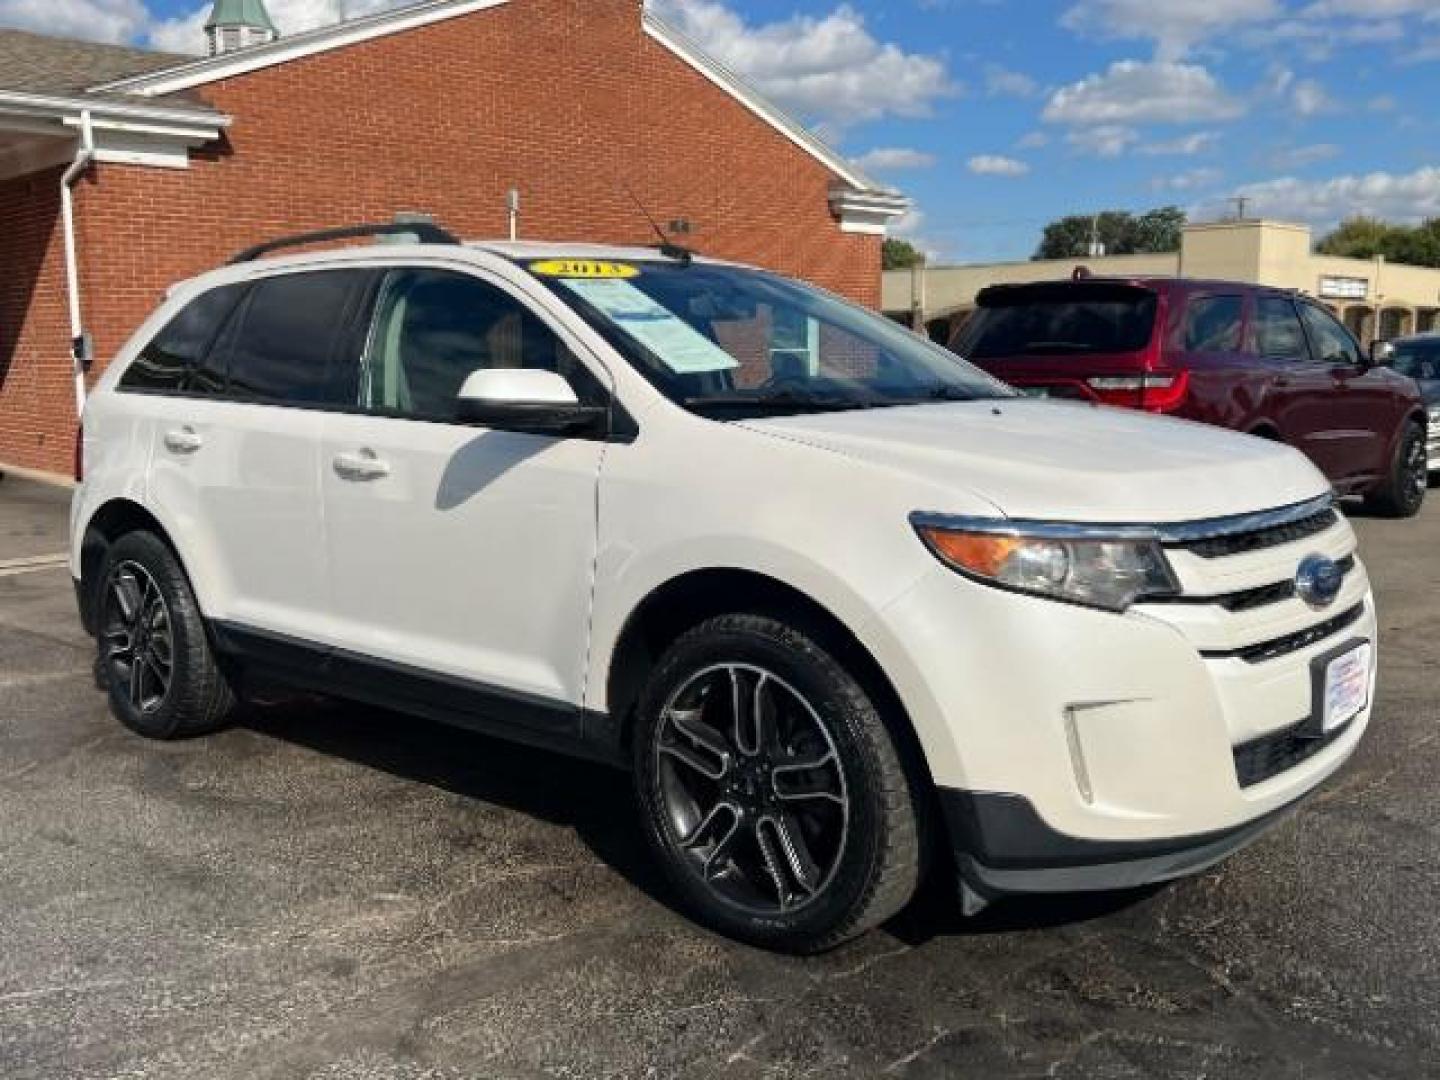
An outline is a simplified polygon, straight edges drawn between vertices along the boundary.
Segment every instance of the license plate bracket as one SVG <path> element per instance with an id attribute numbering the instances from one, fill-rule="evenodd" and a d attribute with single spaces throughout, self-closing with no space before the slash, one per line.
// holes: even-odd
<path id="1" fill-rule="evenodd" d="M 1327 738 L 1347 725 L 1370 705 L 1370 692 L 1374 663 L 1374 644 L 1367 639 L 1357 638 L 1316 658 L 1311 665 L 1312 696 L 1312 714 L 1301 733 L 1302 737 L 1318 739 Z"/>

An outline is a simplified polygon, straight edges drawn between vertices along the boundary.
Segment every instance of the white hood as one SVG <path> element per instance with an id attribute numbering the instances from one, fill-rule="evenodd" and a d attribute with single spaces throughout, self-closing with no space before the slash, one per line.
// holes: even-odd
<path id="1" fill-rule="evenodd" d="M 1161 523 L 1203 519 L 1285 506 L 1321 496 L 1331 489 L 1326 479 L 1301 455 L 1289 447 L 1216 428 L 1117 408 L 1018 399 L 891 408 L 746 421 L 748 429 L 826 449 L 937 486 L 980 496 L 1011 518 L 1097 522 Z M 944 505 L 915 508 L 945 513 Z"/>

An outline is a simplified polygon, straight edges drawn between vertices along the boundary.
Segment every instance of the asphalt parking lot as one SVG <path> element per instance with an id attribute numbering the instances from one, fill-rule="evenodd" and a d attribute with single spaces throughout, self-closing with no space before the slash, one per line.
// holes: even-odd
<path id="1" fill-rule="evenodd" d="M 0 642 L 0 1076 L 236 1078 L 683 1077 L 1440 1077 L 1440 769 L 1440 497 L 1417 522 L 1355 521 L 1381 598 L 1383 669 L 1379 708 L 1369 741 L 1335 783 L 1259 844 L 1203 878 L 1139 895 L 1004 906 L 968 923 L 940 887 L 883 930 L 817 961 L 752 952 L 695 929 L 671 909 L 645 858 L 622 776 L 415 721 L 332 703 L 288 700 L 252 710 L 240 727 L 210 740 L 154 746 L 126 733 L 111 719 L 91 677 L 91 646 L 77 625 L 67 570 L 16 563 L 64 551 L 65 494 L 12 478 L 1 483 Z"/>

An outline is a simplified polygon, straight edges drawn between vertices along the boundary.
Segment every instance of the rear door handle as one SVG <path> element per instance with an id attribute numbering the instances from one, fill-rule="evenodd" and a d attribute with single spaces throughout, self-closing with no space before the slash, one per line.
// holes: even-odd
<path id="1" fill-rule="evenodd" d="M 166 432 L 163 438 L 165 447 L 171 452 L 178 455 L 187 455 L 194 454 L 204 446 L 204 439 L 190 427 L 186 427 Z"/>
<path id="2" fill-rule="evenodd" d="M 379 458 L 372 450 L 364 449 L 357 452 L 340 453 L 332 460 L 335 473 L 343 480 L 354 482 L 363 482 L 379 480 L 390 475 L 390 465 Z"/>

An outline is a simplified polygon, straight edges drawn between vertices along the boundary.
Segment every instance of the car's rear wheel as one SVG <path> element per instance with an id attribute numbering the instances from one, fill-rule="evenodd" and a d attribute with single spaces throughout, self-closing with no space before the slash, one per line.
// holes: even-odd
<path id="1" fill-rule="evenodd" d="M 1407 518 L 1415 516 L 1423 506 L 1430 482 L 1426 430 L 1420 423 L 1410 422 L 1402 437 L 1388 477 L 1366 500 L 1368 506 L 1377 513 L 1396 518 Z"/>
<path id="2" fill-rule="evenodd" d="M 99 588 L 97 671 L 107 689 L 113 714 L 128 728 L 151 739 L 174 739 L 208 733 L 226 724 L 236 700 L 213 652 L 192 589 L 175 553 L 158 537 L 148 532 L 133 532 L 117 540 L 106 557 Z"/>
<path id="3" fill-rule="evenodd" d="M 920 875 L 920 832 L 915 797 L 894 740 L 871 697 L 851 674 L 811 636 L 771 618 L 732 614 L 708 621 L 680 638 L 661 659 L 642 697 L 634 745 L 635 780 L 649 839 L 690 912 L 700 921 L 749 944 L 790 952 L 814 954 L 860 934 L 898 912 L 914 894 Z"/>

